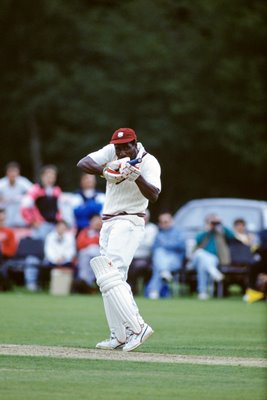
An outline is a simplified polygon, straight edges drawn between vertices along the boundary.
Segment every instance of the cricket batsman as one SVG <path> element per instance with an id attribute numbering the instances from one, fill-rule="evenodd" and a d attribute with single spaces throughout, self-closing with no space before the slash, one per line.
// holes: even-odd
<path id="1" fill-rule="evenodd" d="M 106 179 L 106 194 L 102 217 L 103 223 L 100 235 L 100 256 L 91 259 L 91 266 L 95 274 L 98 285 L 102 294 L 105 312 L 111 336 L 106 340 L 97 343 L 96 348 L 107 350 L 115 350 L 119 349 L 128 352 L 134 350 L 153 334 L 153 330 L 143 319 L 134 300 L 130 286 L 126 283 L 129 267 L 136 250 L 144 235 L 144 216 L 149 202 L 156 203 L 161 189 L 161 182 L 160 178 L 161 170 L 157 159 L 146 151 L 141 143 L 137 141 L 136 132 L 130 128 L 120 128 L 115 131 L 109 144 L 98 150 L 87 155 L 78 162 L 77 166 L 86 173 L 101 176 Z"/>

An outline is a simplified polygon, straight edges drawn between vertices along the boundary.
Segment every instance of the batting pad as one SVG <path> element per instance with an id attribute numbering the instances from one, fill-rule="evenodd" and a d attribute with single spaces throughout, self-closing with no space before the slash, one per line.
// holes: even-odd
<path id="1" fill-rule="evenodd" d="M 96 278 L 97 279 L 102 276 L 106 274 L 111 271 L 112 266 L 111 262 L 107 257 L 103 256 L 98 256 L 91 259 L 90 264 L 95 274 Z"/>
<path id="2" fill-rule="evenodd" d="M 106 316 L 110 329 L 114 331 L 117 338 L 120 342 L 125 342 L 126 338 L 126 327 L 130 328 L 134 333 L 138 333 L 142 330 L 138 319 L 136 310 L 133 304 L 132 297 L 129 291 L 128 285 L 122 280 L 122 277 L 118 270 L 112 264 L 107 257 L 100 256 L 92 259 L 91 262 L 91 266 L 96 276 L 98 285 L 99 285 L 103 298 Z"/>
<path id="3" fill-rule="evenodd" d="M 124 343 L 125 343 L 126 339 L 126 329 L 124 325 L 121 322 L 117 313 L 114 313 L 113 309 L 110 307 L 112 307 L 108 297 L 105 293 L 102 293 L 102 295 L 104 306 L 106 316 L 110 331 L 114 333 L 119 342 Z"/>

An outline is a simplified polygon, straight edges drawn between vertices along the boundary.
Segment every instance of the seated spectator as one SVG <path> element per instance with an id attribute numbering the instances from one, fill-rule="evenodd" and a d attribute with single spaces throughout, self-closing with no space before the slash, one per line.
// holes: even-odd
<path id="1" fill-rule="evenodd" d="M 234 234 L 236 238 L 237 239 L 245 245 L 249 246 L 250 248 L 254 249 L 256 248 L 258 244 L 255 235 L 247 231 L 246 226 L 246 222 L 243 218 L 239 218 L 235 220 L 233 224 L 233 228 Z"/>
<path id="2" fill-rule="evenodd" d="M 249 303 L 252 303 L 259 300 L 267 299 L 267 230 L 263 230 L 260 234 L 260 244 L 257 249 L 256 254 L 259 258 L 255 264 L 250 266 L 249 273 L 248 285 L 243 300 Z"/>
<path id="3" fill-rule="evenodd" d="M 4 209 L 0 209 L 0 279 L 0 291 L 2 286 L 3 290 L 8 287 L 8 271 L 5 267 L 5 263 L 15 255 L 17 248 L 17 243 L 16 239 L 15 234 L 12 228 L 6 227 L 6 213 Z"/>
<path id="4" fill-rule="evenodd" d="M 86 228 L 91 217 L 96 214 L 100 214 L 102 210 L 105 194 L 96 190 L 96 179 L 95 175 L 85 174 L 87 173 L 82 173 L 80 180 L 80 188 L 76 192 L 78 196 L 78 203 L 73 210 L 75 218 L 77 230 L 77 235 L 81 229 Z"/>
<path id="5" fill-rule="evenodd" d="M 47 267 L 51 269 L 55 267 L 68 267 L 73 268 L 74 264 L 74 260 L 76 255 L 76 250 L 75 237 L 73 233 L 69 230 L 66 222 L 60 219 L 56 224 L 54 229 L 50 232 L 47 235 L 44 242 L 44 259 L 45 257 L 43 268 Z M 25 281 L 27 289 L 31 291 L 35 291 L 38 290 L 38 282 L 39 272 L 38 268 L 39 260 L 34 260 L 34 256 L 30 259 L 26 260 L 25 273 Z"/>
<path id="6" fill-rule="evenodd" d="M 173 278 L 172 273 L 177 271 L 182 268 L 185 255 L 185 240 L 182 234 L 174 225 L 173 216 L 169 213 L 161 213 L 158 218 L 159 232 L 157 233 L 153 247 L 152 258 L 152 277 L 147 288 L 147 294 L 150 299 L 159 299 L 163 283 L 165 282 L 170 283 Z"/>
<path id="7" fill-rule="evenodd" d="M 230 257 L 230 252 L 227 240 L 234 238 L 234 233 L 230 230 L 222 225 L 221 219 L 215 214 L 206 215 L 205 221 L 206 225 L 206 229 L 198 234 L 196 238 L 196 249 L 193 253 L 188 268 L 197 270 L 197 287 L 199 299 L 204 300 L 209 299 L 208 288 L 210 279 L 217 282 L 221 281 L 224 277 L 219 270 L 219 265 L 229 265 L 231 260 Z"/>
<path id="8" fill-rule="evenodd" d="M 51 267 L 73 267 L 74 259 L 76 255 L 76 246 L 74 234 L 70 231 L 66 222 L 62 220 L 57 222 L 55 229 L 48 234 L 45 240 L 44 247 L 45 259 Z"/>
<path id="9" fill-rule="evenodd" d="M 23 199 L 21 213 L 27 224 L 33 228 L 32 235 L 34 238 L 45 239 L 46 235 L 55 227 L 56 222 L 61 219 L 61 214 L 59 209 L 58 202 L 61 192 L 60 187 L 56 185 L 57 173 L 57 168 L 53 165 L 46 165 L 41 169 L 40 178 L 40 183 L 34 184 Z"/>
<path id="10" fill-rule="evenodd" d="M 150 222 L 150 214 L 149 210 L 146 210 L 145 221 L 145 232 L 144 237 L 141 242 L 135 254 L 129 269 L 127 282 L 130 284 L 132 291 L 134 295 L 138 294 L 138 282 L 139 278 L 142 278 L 145 289 L 152 276 L 152 249 L 156 236 L 158 232 L 158 228 L 156 224 Z"/>
<path id="11" fill-rule="evenodd" d="M 80 231 L 77 237 L 76 242 L 78 253 L 77 276 L 77 280 L 75 283 L 76 288 L 83 288 L 82 290 L 87 292 L 94 291 L 95 281 L 95 276 L 93 271 L 90 265 L 90 261 L 92 258 L 100 255 L 99 237 L 102 224 L 102 220 L 99 215 L 95 215 L 90 218 L 89 226 L 88 226 Z"/>
<path id="12" fill-rule="evenodd" d="M 12 257 L 15 255 L 17 248 L 17 243 L 15 235 L 13 229 L 6 226 L 6 213 L 5 209 L 0 209 L 0 252 L 1 260 L 4 260 Z"/>
<path id="13" fill-rule="evenodd" d="M 231 261 L 232 265 L 240 265 L 247 266 L 255 264 L 259 259 L 259 255 L 255 253 L 258 246 L 258 242 L 255 237 L 256 236 L 246 230 L 246 223 L 243 218 L 239 218 L 234 221 L 233 226 L 234 238 L 230 240 L 229 245 L 230 249 Z"/>
<path id="14" fill-rule="evenodd" d="M 16 162 L 11 162 L 6 165 L 5 175 L 6 176 L 0 179 L 0 203 L 1 207 L 5 208 L 6 212 L 6 226 L 14 227 L 17 226 L 24 226 L 25 222 L 22 217 L 20 211 L 21 203 L 23 195 L 29 190 L 32 184 L 27 178 L 20 175 L 20 165 Z"/>

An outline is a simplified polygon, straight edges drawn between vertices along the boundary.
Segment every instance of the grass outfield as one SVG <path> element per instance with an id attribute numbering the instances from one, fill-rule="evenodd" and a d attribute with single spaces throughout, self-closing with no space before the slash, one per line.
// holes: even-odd
<path id="1" fill-rule="evenodd" d="M 267 394 L 265 390 L 266 368 L 231 366 L 211 366 L 207 365 L 146 363 L 126 361 L 61 359 L 49 357 L 0 356 L 0 398 L 4 400 L 29 399 L 119 399 L 180 399 L 184 400 L 219 399 L 266 400 Z M 155 334 L 140 348 L 140 352 L 206 356 L 259 358 L 266 357 L 266 303 L 260 302 L 249 305 L 243 303 L 240 297 L 234 296 L 227 299 L 213 300 L 202 302 L 194 298 L 176 298 L 153 301 L 138 297 L 137 302 L 144 317 L 154 328 Z M 14 344 L 64 346 L 93 349 L 96 342 L 107 337 L 108 333 L 100 295 L 83 296 L 54 297 L 44 293 L 30 294 L 19 291 L 0 294 L 1 307 L 0 312 L 0 344 Z"/>

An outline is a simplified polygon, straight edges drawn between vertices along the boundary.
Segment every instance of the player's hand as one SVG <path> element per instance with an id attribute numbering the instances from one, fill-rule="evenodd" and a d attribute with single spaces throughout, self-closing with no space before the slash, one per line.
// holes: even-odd
<path id="1" fill-rule="evenodd" d="M 122 167 L 120 168 L 120 172 L 122 177 L 127 180 L 132 182 L 136 180 L 140 175 L 141 173 L 139 168 L 128 163 L 127 163 Z"/>
<path id="2" fill-rule="evenodd" d="M 111 168 L 111 167 L 107 165 L 103 170 L 103 175 L 107 182 L 114 184 L 121 182 L 121 181 L 125 179 L 123 178 L 119 170 L 115 170 Z"/>

